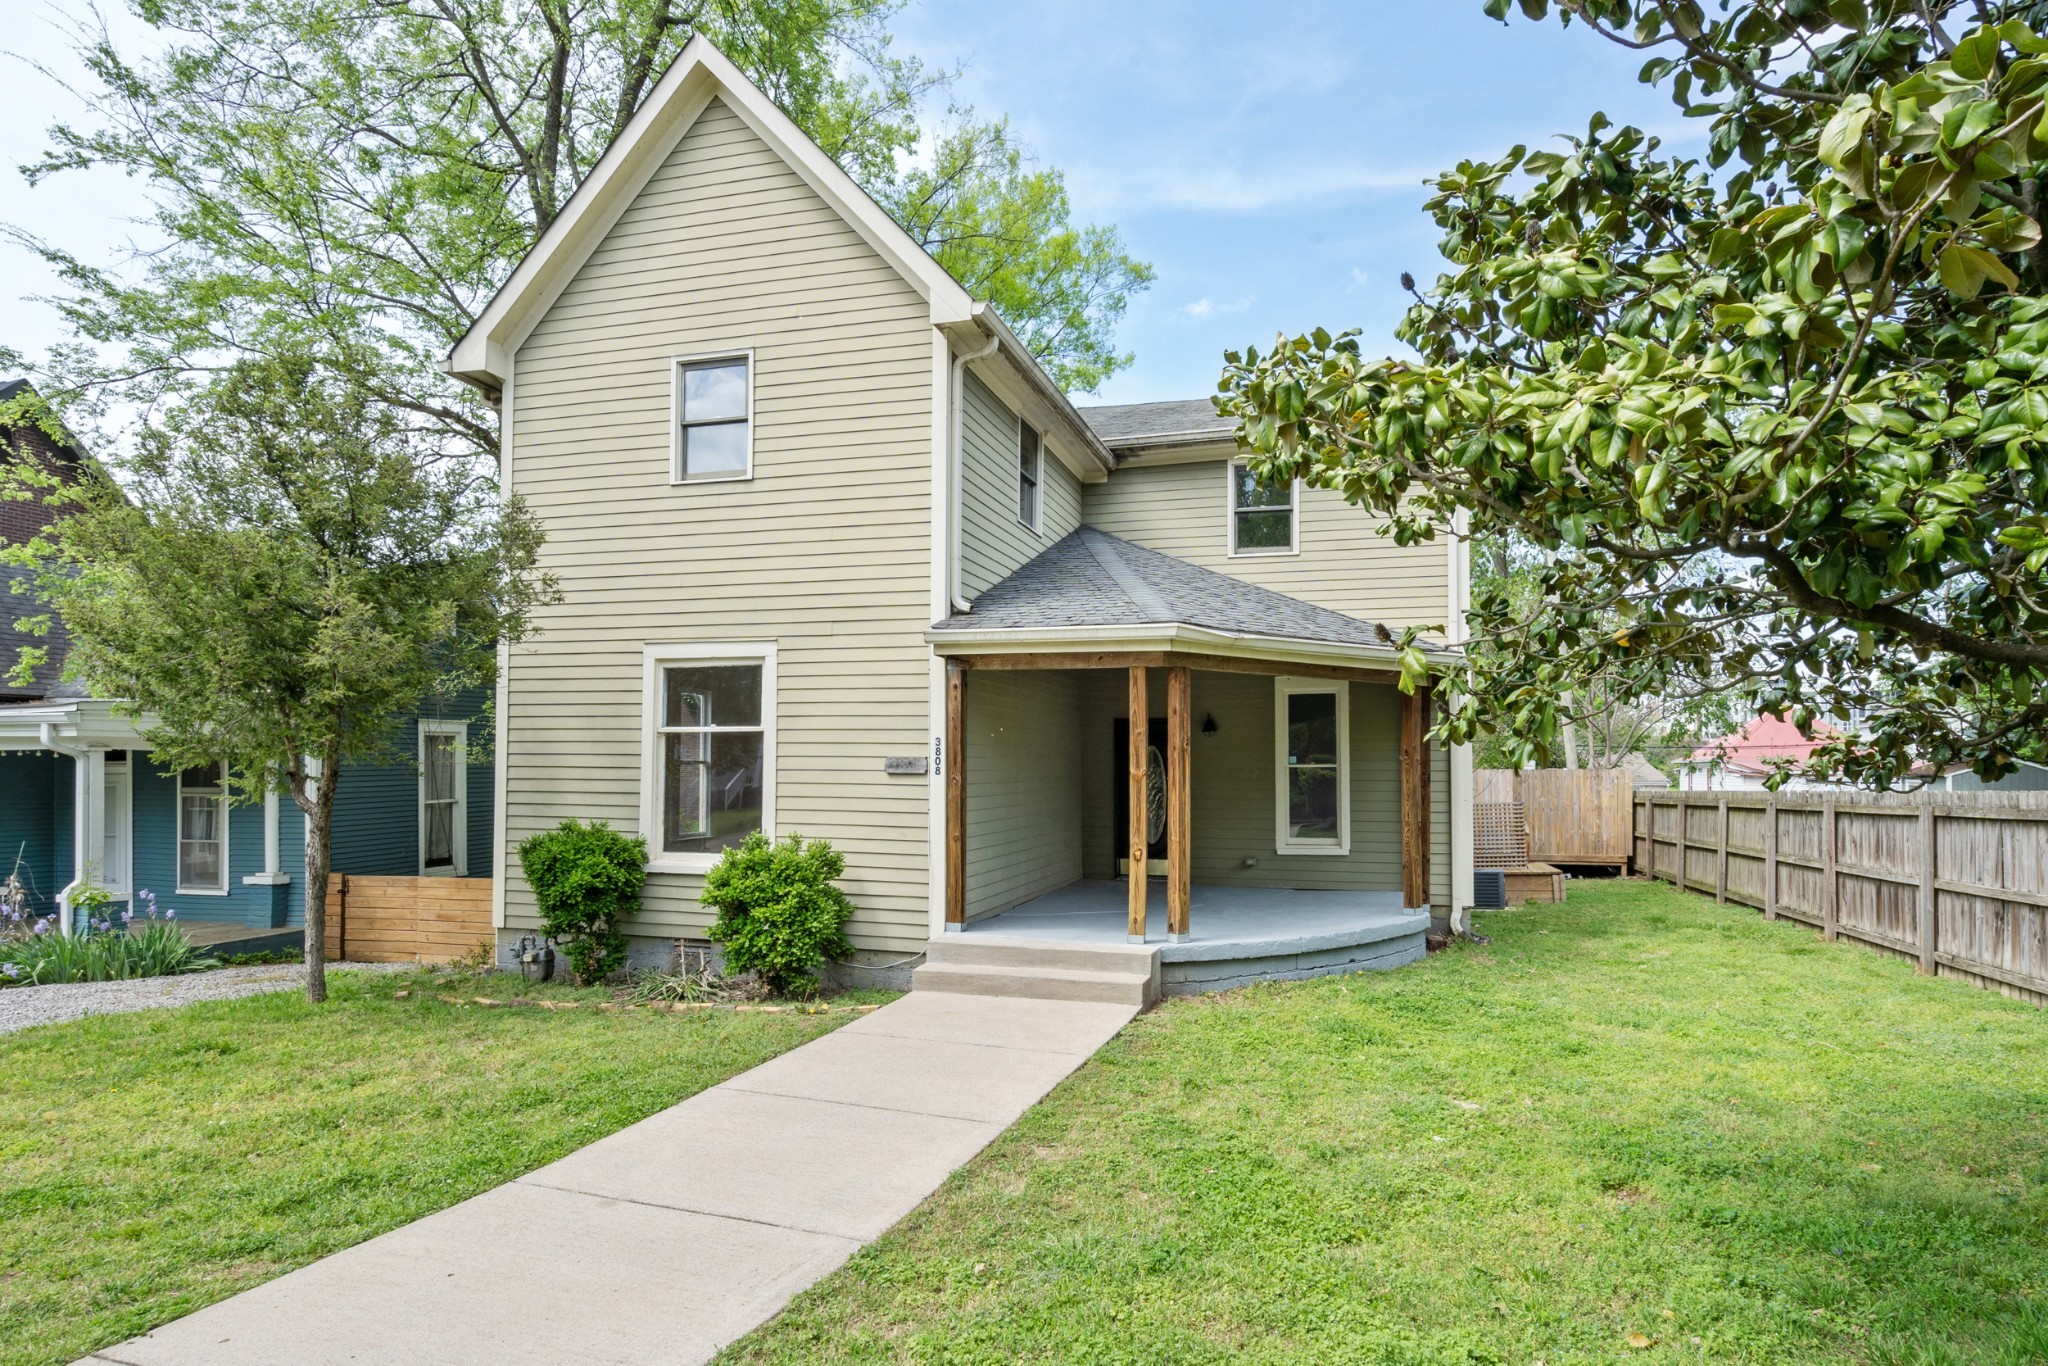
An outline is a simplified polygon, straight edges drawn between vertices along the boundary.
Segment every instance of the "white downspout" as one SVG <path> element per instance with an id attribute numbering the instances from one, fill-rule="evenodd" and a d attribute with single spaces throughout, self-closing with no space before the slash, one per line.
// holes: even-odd
<path id="1" fill-rule="evenodd" d="M 1000 346 L 1000 336 L 991 336 L 982 348 L 954 357 L 948 396 L 950 405 L 948 472 L 948 545 L 945 578 L 948 605 L 954 612 L 971 612 L 971 604 L 962 598 L 959 585 L 963 510 L 964 460 L 964 367 L 991 354 Z"/>
<path id="2" fill-rule="evenodd" d="M 1467 744 L 1452 748 L 1450 770 L 1451 792 L 1451 868 L 1452 876 L 1450 926 L 1454 936 L 1470 933 L 1474 860 L 1474 768 L 1472 748 Z M 1469 516 L 1462 509 L 1453 515 L 1449 552 L 1450 600 L 1449 640 L 1452 645 L 1464 645 L 1468 640 L 1470 555 Z"/>

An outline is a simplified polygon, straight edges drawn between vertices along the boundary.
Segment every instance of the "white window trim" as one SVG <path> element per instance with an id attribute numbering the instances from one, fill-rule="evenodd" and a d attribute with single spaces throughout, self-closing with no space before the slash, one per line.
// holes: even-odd
<path id="1" fill-rule="evenodd" d="M 751 347 L 731 350 L 672 356 L 669 362 L 671 385 L 671 437 L 669 455 L 669 483 L 675 487 L 750 481 L 753 477 L 755 422 L 755 353 Z M 746 469 L 740 473 L 701 478 L 683 478 L 684 400 L 683 372 L 685 367 L 721 361 L 743 361 L 746 368 Z"/>
<path id="2" fill-rule="evenodd" d="M 1018 417 L 1018 430 L 1014 453 L 1017 479 L 1022 479 L 1023 434 L 1028 430 L 1037 438 L 1033 479 L 1032 517 L 1027 520 L 1019 508 L 1016 520 L 1035 534 L 1042 535 L 1043 509 L 1045 498 L 1045 473 L 1046 454 L 1044 433 Z"/>
<path id="3" fill-rule="evenodd" d="M 649 852 L 647 870 L 651 873 L 703 874 L 711 869 L 721 855 L 709 852 L 668 852 L 661 849 L 659 718 L 662 714 L 662 672 L 665 666 L 680 664 L 758 664 L 762 671 L 762 833 L 774 839 L 777 750 L 776 645 L 769 643 L 740 643 L 647 645 L 643 655 L 642 767 L 640 789 L 640 834 L 647 840 Z"/>
<path id="4" fill-rule="evenodd" d="M 221 852 L 220 857 L 222 884 L 217 887 L 198 887 L 186 885 L 183 880 L 183 861 L 182 856 L 185 790 L 183 780 L 185 769 L 178 769 L 176 775 L 173 864 L 175 894 L 183 896 L 227 896 L 233 884 L 230 853 L 231 814 L 226 783 L 225 765 L 222 765 L 222 778 L 217 799 L 220 807 Z"/>
<path id="5" fill-rule="evenodd" d="M 1275 679 L 1274 695 L 1275 847 L 1278 855 L 1347 856 L 1351 849 L 1351 758 L 1349 750 L 1349 681 L 1282 676 Z M 1336 703 L 1338 751 L 1338 840 L 1334 843 L 1293 839 L 1289 833 L 1287 702 L 1290 695 L 1334 692 Z"/>
<path id="6" fill-rule="evenodd" d="M 418 832 L 418 865 L 421 876 L 467 877 L 468 760 L 467 723 L 423 719 L 419 720 L 416 749 L 419 759 L 417 818 Z M 427 738 L 433 734 L 453 737 L 456 774 L 452 839 L 452 865 L 446 868 L 429 869 L 427 865 L 427 781 L 425 759 Z"/>
<path id="7" fill-rule="evenodd" d="M 1256 548 L 1240 550 L 1236 542 L 1237 508 L 1235 501 L 1235 472 L 1247 462 L 1241 459 L 1233 459 L 1225 463 L 1226 554 L 1228 558 L 1262 558 L 1300 554 L 1302 481 L 1296 479 L 1290 487 L 1290 541 L 1287 547 Z"/>

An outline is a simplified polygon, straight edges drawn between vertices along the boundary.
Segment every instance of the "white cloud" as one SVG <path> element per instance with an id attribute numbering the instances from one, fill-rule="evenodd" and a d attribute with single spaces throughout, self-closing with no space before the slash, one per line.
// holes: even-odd
<path id="1" fill-rule="evenodd" d="M 1254 301 L 1253 296 L 1245 296 L 1233 302 L 1219 304 L 1212 298 L 1205 296 L 1183 306 L 1180 312 L 1192 319 L 1205 319 L 1241 313 L 1249 309 Z"/>
<path id="2" fill-rule="evenodd" d="M 1350 272 L 1352 290 L 1368 288 L 1372 280 L 1370 274 L 1362 269 L 1354 267 Z"/>

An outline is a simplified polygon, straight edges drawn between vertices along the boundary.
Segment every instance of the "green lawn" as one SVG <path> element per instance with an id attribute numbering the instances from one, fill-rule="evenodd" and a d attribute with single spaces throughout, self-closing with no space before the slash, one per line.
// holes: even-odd
<path id="1" fill-rule="evenodd" d="M 789 1314 L 729 1351 L 729 1361 L 1100 1362 L 1549 1362 L 1688 1360 L 2035 1363 L 2048 1354 L 2048 1013 L 1959 984 L 1919 978 L 1909 965 L 1658 885 L 1575 883 L 1570 904 L 1482 916 L 1492 947 L 1463 945 L 1404 970 L 1177 1000 L 1140 1019 L 902 1225 L 798 1300 Z"/>
<path id="2" fill-rule="evenodd" d="M 445 992 L 502 997 L 518 993 L 504 977 L 415 978 L 410 1000 L 392 998 L 403 983 L 389 976 L 335 972 L 329 1005 L 311 1008 L 297 992 L 93 1019 L 0 1037 L 0 1362 L 64 1362 L 492 1187 L 842 1024 L 855 1016 L 706 1012 L 683 1015 L 449 1007 L 436 998 Z M 554 987 L 551 997 L 598 996 Z"/>

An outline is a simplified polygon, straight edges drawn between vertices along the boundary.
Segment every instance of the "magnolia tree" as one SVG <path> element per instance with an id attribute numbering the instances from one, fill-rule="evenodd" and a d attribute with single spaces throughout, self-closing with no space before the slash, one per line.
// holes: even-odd
<path id="1" fill-rule="evenodd" d="M 1323 329 L 1229 357 L 1218 405 L 1238 419 L 1261 476 L 1335 488 L 1412 543 L 1461 518 L 1479 543 L 1507 537 L 1537 553 L 1536 590 L 1527 601 L 1481 580 L 1468 624 L 1481 643 L 1452 681 L 1462 699 L 1440 722 L 1441 739 L 1508 734 L 1520 759 L 1547 759 L 1588 679 L 1615 693 L 1664 696 L 1713 691 L 1754 710 L 1867 716 L 1862 733 L 1822 749 L 1815 764 L 1876 785 L 1906 780 L 1916 766 L 1964 761 L 1988 779 L 2043 751 L 2048 698 L 2048 274 L 2038 218 L 2048 159 L 2048 47 L 2032 4 L 1887 0 L 1728 0 L 1709 18 L 1692 0 L 1578 0 L 1558 6 L 1567 24 L 1647 55 L 1641 79 L 1664 85 L 1707 136 L 1704 166 L 1599 116 L 1564 147 L 1463 164 L 1436 179 L 1429 204 L 1450 270 L 1418 295 L 1398 330 L 1417 358 L 1378 359 Z M 1532 20 L 1552 6 L 1522 0 Z"/>
<path id="2" fill-rule="evenodd" d="M 172 768 L 223 763 L 237 798 L 283 790 L 305 815 L 305 941 L 309 998 L 324 1000 L 324 912 L 334 800 L 358 761 L 410 762 L 390 749 L 394 718 L 434 692 L 490 682 L 500 647 L 528 636 L 533 610 L 553 596 L 553 582 L 535 569 L 542 533 L 519 499 L 506 500 L 464 460 L 436 455 L 437 441 L 399 422 L 392 410 L 303 357 L 240 362 L 144 434 L 139 455 L 66 488 L 31 470 L 14 470 L 15 494 L 42 491 L 62 515 L 32 543 L 0 548 L 0 557 L 59 612 L 70 639 L 66 670 L 143 720 L 157 763 Z M 23 672 L 42 662 L 40 647 L 6 663 Z"/>

